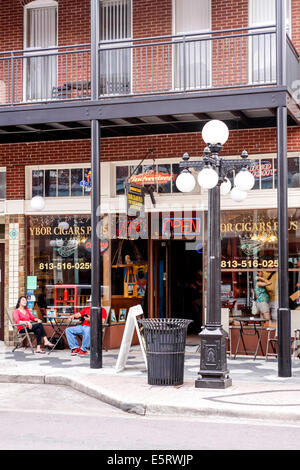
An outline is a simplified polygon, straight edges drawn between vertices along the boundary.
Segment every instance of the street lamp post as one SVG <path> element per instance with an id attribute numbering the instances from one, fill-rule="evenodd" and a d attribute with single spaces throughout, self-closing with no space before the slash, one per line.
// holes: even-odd
<path id="1" fill-rule="evenodd" d="M 208 190 L 208 244 L 207 263 L 208 267 L 207 286 L 207 310 L 206 323 L 200 334 L 201 345 L 199 378 L 195 382 L 195 388 L 217 388 L 222 389 L 231 386 L 232 382 L 227 365 L 226 350 L 226 332 L 222 329 L 221 318 L 221 255 L 220 232 L 220 194 L 227 194 L 231 191 L 232 199 L 239 202 L 247 198 L 247 193 L 254 185 L 254 176 L 248 171 L 253 162 L 247 161 L 248 153 L 244 150 L 241 155 L 242 160 L 225 160 L 218 155 L 229 137 L 228 127 L 222 121 L 212 120 L 205 125 L 202 132 L 202 136 L 207 146 L 204 150 L 202 161 L 190 161 L 188 153 L 183 155 L 183 162 L 179 163 L 182 170 L 175 183 L 181 192 L 191 192 L 195 186 L 195 179 L 188 169 L 192 168 L 199 171 L 198 178 L 199 185 Z M 238 171 L 235 180 L 235 186 L 231 190 L 231 184 L 227 176 L 233 170 Z"/>

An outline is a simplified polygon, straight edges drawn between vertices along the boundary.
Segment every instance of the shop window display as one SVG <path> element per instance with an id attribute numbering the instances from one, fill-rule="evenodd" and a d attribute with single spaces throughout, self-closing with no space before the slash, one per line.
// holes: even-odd
<path id="1" fill-rule="evenodd" d="M 222 275 L 222 307 L 229 307 L 233 316 L 238 316 L 242 314 L 264 314 L 259 305 L 259 295 L 264 294 L 262 290 L 265 286 L 266 292 L 264 299 L 268 304 L 271 320 L 275 321 L 278 298 L 278 233 L 277 210 L 265 210 L 243 211 L 235 212 L 223 211 L 221 219 L 221 233 L 222 259 L 221 263 Z M 299 235 L 300 221 L 300 209 L 289 209 L 289 281 L 290 309 L 295 310 L 300 309 L 300 259 L 299 255 L 300 241 Z M 264 316 L 267 320 L 267 311 Z M 261 288 L 260 294 L 257 287 Z"/>
<path id="2" fill-rule="evenodd" d="M 27 218 L 27 239 L 28 247 L 27 251 L 28 275 L 37 277 L 37 289 L 34 293 L 37 301 L 42 300 L 40 305 L 42 309 L 55 307 L 58 311 L 71 312 L 76 308 L 86 304 L 86 300 L 90 294 L 91 274 L 91 246 L 90 241 L 91 229 L 90 216 L 31 216 Z"/>

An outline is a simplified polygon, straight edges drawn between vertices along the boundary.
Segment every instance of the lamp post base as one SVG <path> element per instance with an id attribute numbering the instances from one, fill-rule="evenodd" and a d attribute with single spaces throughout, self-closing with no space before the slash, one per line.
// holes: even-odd
<path id="1" fill-rule="evenodd" d="M 195 381 L 195 388 L 207 388 L 224 389 L 232 385 L 232 380 L 229 376 L 229 371 L 227 367 L 226 352 L 226 343 L 227 333 L 219 326 L 216 327 L 206 326 L 200 334 L 201 345 L 200 360 L 200 369 L 199 373 L 200 377 Z"/>
<path id="2" fill-rule="evenodd" d="M 224 378 L 217 377 L 215 378 L 202 376 L 202 378 L 200 378 L 196 379 L 195 384 L 195 388 L 202 388 L 221 389 L 225 389 L 231 386 L 232 386 L 232 379 L 229 377 L 222 377 Z"/>

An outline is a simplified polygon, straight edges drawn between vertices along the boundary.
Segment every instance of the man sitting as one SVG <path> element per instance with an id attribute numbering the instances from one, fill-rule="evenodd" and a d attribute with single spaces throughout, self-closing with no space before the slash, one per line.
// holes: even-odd
<path id="1" fill-rule="evenodd" d="M 88 300 L 89 305 L 80 312 L 74 314 L 70 316 L 71 320 L 80 318 L 83 320 L 81 325 L 66 328 L 66 335 L 69 346 L 71 350 L 71 355 L 85 356 L 88 354 L 88 350 L 90 346 L 90 313 L 91 305 L 90 307 L 91 300 L 91 296 Z M 102 323 L 104 323 L 106 319 L 106 311 L 102 307 Z M 82 335 L 82 344 L 80 349 L 77 338 L 77 335 Z"/>

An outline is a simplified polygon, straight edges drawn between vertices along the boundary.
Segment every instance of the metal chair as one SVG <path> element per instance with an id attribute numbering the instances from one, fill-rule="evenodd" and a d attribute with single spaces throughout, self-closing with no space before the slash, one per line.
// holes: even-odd
<path id="1" fill-rule="evenodd" d="M 300 310 L 291 310 L 291 337 L 293 337 L 292 349 L 294 359 L 296 356 L 296 352 L 298 347 L 298 343 L 300 342 Z M 278 343 L 278 339 L 277 322 L 275 327 L 271 327 L 267 328 L 268 334 L 267 338 L 266 359 L 267 360 L 269 356 L 273 356 L 277 357 L 277 353 L 275 345 L 279 344 Z M 271 346 L 273 352 L 271 354 L 269 351 L 269 346 Z M 275 331 L 275 335 L 271 339 L 271 333 Z"/>
<path id="2" fill-rule="evenodd" d="M 14 337 L 14 341 L 16 344 L 12 352 L 14 352 L 17 348 L 22 347 L 27 348 L 28 346 L 24 343 L 26 339 L 27 340 L 29 344 L 33 354 L 34 354 L 34 350 L 31 338 L 32 336 L 35 340 L 35 336 L 33 332 L 26 328 L 25 324 L 23 327 L 24 331 L 22 332 L 18 331 L 18 326 L 21 326 L 14 323 L 13 316 L 14 308 L 11 309 L 7 308 L 5 310 L 9 323 L 11 326 L 13 330 Z"/>

